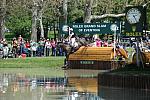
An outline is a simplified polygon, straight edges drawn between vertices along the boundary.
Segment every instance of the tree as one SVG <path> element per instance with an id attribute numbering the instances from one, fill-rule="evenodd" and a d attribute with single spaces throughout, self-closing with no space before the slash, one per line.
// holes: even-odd
<path id="1" fill-rule="evenodd" d="M 26 36 L 27 38 L 27 33 L 29 33 L 31 29 L 31 14 L 29 10 L 28 10 L 23 2 L 18 0 L 19 1 L 15 1 L 7 3 L 7 14 L 5 18 L 5 24 L 7 29 L 16 36 L 20 35 L 20 34 L 24 37 Z"/>
<path id="2" fill-rule="evenodd" d="M 45 37 L 44 35 L 45 33 L 43 29 L 44 26 L 44 29 L 48 30 L 49 26 L 53 24 L 54 22 L 57 23 L 60 16 L 65 24 L 66 23 L 68 18 L 68 23 L 78 22 L 82 22 L 83 18 L 85 23 L 86 23 L 96 19 L 109 20 L 108 18 L 111 17 L 120 17 L 125 15 L 124 10 L 127 5 L 143 5 L 145 1 L 149 2 L 147 1 L 149 0 L 1 0 L 0 3 L 0 37 L 1 39 L 4 35 L 4 29 L 8 29 L 13 33 L 17 35 L 18 34 L 22 34 L 27 35 L 25 34 L 31 32 L 31 39 L 35 41 L 37 41 L 37 28 L 39 28 L 40 35 L 41 37 Z M 149 11 L 149 5 L 146 10 Z M 147 12 L 149 16 L 150 13 L 148 12 Z M 48 33 L 48 31 L 45 32 Z"/>
<path id="3" fill-rule="evenodd" d="M 67 20 L 68 16 L 67 18 L 68 12 L 67 13 L 68 5 L 68 0 L 63 0 L 63 11 L 64 23 L 68 24 L 67 23 Z"/>
<path id="4" fill-rule="evenodd" d="M 38 15 L 37 12 L 38 8 L 37 10 L 38 5 L 37 0 L 33 0 L 32 11 L 32 27 L 31 40 L 33 40 L 35 43 L 37 40 L 37 19 Z"/>
<path id="5" fill-rule="evenodd" d="M 84 0 L 76 0 L 68 2 L 68 13 L 69 11 L 68 16 L 68 20 L 69 18 L 68 23 L 83 23 L 84 11 Z"/>
<path id="6" fill-rule="evenodd" d="M 6 37 L 4 36 L 5 28 L 5 22 L 6 8 L 6 0 L 2 0 L 1 2 L 0 0 L 0 39 Z"/>
<path id="7" fill-rule="evenodd" d="M 32 32 L 31 39 L 35 39 L 34 40 L 36 39 L 34 38 L 38 36 L 34 36 L 37 34 L 37 30 L 35 29 L 38 25 L 38 21 L 39 21 L 40 31 L 41 35 L 40 33 L 40 37 L 44 37 L 44 32 L 43 19 L 44 17 L 44 19 L 52 21 L 57 20 L 56 18 L 59 16 L 58 7 L 61 1 L 62 0 L 57 1 L 59 0 L 52 0 L 54 1 L 48 0 L 32 0 L 34 1 L 34 5 L 32 7 L 32 15 L 33 13 L 32 18 L 32 30 L 33 30 Z M 48 21 L 44 21 L 46 22 L 45 24 L 46 26 Z"/>
<path id="8" fill-rule="evenodd" d="M 92 10 L 93 0 L 86 0 L 85 9 L 84 23 L 90 23 L 91 20 L 90 19 Z"/>

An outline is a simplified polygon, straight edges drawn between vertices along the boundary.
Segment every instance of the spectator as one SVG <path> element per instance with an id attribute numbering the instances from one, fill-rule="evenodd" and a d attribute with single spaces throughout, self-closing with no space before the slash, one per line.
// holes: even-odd
<path id="1" fill-rule="evenodd" d="M 102 46 L 102 42 L 99 38 L 97 39 L 96 40 L 96 45 L 97 47 L 101 47 Z"/>
<path id="2" fill-rule="evenodd" d="M 2 40 L 3 45 L 7 45 L 7 42 L 5 38 Z"/>
<path id="3" fill-rule="evenodd" d="M 0 58 L 4 57 L 3 56 L 3 44 L 1 39 L 0 41 Z"/>
<path id="4" fill-rule="evenodd" d="M 93 41 L 96 41 L 98 38 L 99 37 L 98 34 L 94 34 L 93 37 Z"/>
<path id="5" fill-rule="evenodd" d="M 52 56 L 56 56 L 56 43 L 54 39 L 51 40 L 52 52 Z"/>
<path id="6" fill-rule="evenodd" d="M 27 40 L 26 39 L 25 48 L 25 52 L 29 58 L 30 54 L 31 56 L 30 44 L 31 43 Z"/>
<path id="7" fill-rule="evenodd" d="M 49 56 L 51 45 L 50 41 L 49 40 L 48 38 L 46 42 L 45 41 L 45 46 L 46 56 Z"/>
<path id="8" fill-rule="evenodd" d="M 39 56 L 44 56 L 44 47 L 45 43 L 44 39 L 40 38 L 40 41 L 37 43 L 39 43 L 38 52 Z"/>
<path id="9" fill-rule="evenodd" d="M 12 43 L 12 52 L 15 58 L 17 57 L 18 47 L 18 43 L 15 37 L 14 36 Z"/>
<path id="10" fill-rule="evenodd" d="M 22 39 L 23 40 L 22 36 L 20 35 L 19 34 L 18 41 L 19 43 Z"/>
<path id="11" fill-rule="evenodd" d="M 108 42 L 105 40 L 103 44 L 104 47 L 108 47 Z"/>
<path id="12" fill-rule="evenodd" d="M 35 57 L 36 56 L 37 48 L 36 43 L 35 43 L 31 46 L 32 56 Z"/>
<path id="13" fill-rule="evenodd" d="M 8 58 L 9 49 L 7 45 L 8 44 L 4 44 L 3 49 L 3 58 L 6 59 Z"/>
<path id="14" fill-rule="evenodd" d="M 1 40 L 0 42 L 0 51 L 4 50 L 3 49 L 3 44 Z"/>
<path id="15" fill-rule="evenodd" d="M 24 46 L 25 48 L 24 44 L 25 46 L 24 42 L 23 37 L 22 39 L 18 41 L 19 51 L 19 53 L 20 57 L 22 53 L 23 55 L 24 51 Z"/>

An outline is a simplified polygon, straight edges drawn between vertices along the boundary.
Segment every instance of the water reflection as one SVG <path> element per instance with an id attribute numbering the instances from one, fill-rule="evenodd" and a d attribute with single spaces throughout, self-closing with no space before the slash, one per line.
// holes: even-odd
<path id="1" fill-rule="evenodd" d="M 24 75 L 19 76 L 21 75 L 11 74 L 1 74 L 0 77 L 0 100 L 49 100 L 51 98 L 55 98 L 52 100 L 56 100 L 54 99 L 57 98 L 57 95 L 62 95 L 65 91 L 65 79 L 60 77 L 51 78 L 43 76 L 36 76 L 32 77 Z"/>
<path id="2" fill-rule="evenodd" d="M 68 84 L 71 86 L 75 87 L 76 90 L 78 94 L 78 98 L 74 99 L 77 100 L 150 100 L 150 90 L 135 89 L 131 88 L 127 88 L 123 87 L 124 88 L 108 87 L 105 86 L 105 87 L 101 85 L 100 80 L 98 80 L 98 74 L 101 75 L 103 71 L 93 70 L 68 70 L 67 69 L 66 74 L 68 77 Z M 84 95 L 81 94 L 85 94 L 84 98 L 80 98 Z M 114 81 L 116 80 L 112 80 L 113 81 L 112 83 L 116 82 Z M 109 84 L 111 84 L 110 82 Z"/>
<path id="3" fill-rule="evenodd" d="M 74 69 L 75 70 L 70 69 L 72 70 L 67 70 L 65 71 L 68 81 L 68 83 L 67 83 L 69 87 L 74 87 L 74 91 L 72 90 L 70 90 L 70 94 L 72 94 L 68 97 L 70 98 L 65 100 L 105 100 L 103 99 L 102 98 L 98 96 L 98 78 L 97 80 L 98 73 L 101 73 L 105 71 L 99 70 L 90 70 Z"/>
<path id="4" fill-rule="evenodd" d="M 150 100 L 150 91 L 146 90 L 132 89 L 122 88 L 106 87 L 102 86 L 98 83 L 98 79 L 97 77 L 99 73 L 103 73 L 105 71 L 95 70 L 81 70 L 83 69 L 77 70 L 65 70 L 64 72 L 64 76 L 62 77 L 52 77 L 43 75 L 39 75 L 29 76 L 25 74 L 21 73 L 12 74 L 8 73 L 5 74 L 1 73 L 0 76 L 0 100 Z"/>

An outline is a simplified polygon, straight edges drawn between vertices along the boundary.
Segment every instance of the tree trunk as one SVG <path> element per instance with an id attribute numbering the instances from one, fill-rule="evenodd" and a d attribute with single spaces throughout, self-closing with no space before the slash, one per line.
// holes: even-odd
<path id="1" fill-rule="evenodd" d="M 32 41 L 37 42 L 37 16 L 38 18 L 37 11 L 37 3 L 35 1 L 34 4 L 32 11 L 32 29 L 31 40 L 34 40 Z"/>
<path id="2" fill-rule="evenodd" d="M 6 20 L 4 20 L 6 12 L 6 0 L 1 0 L 3 1 L 0 1 L 1 2 L 0 5 L 0 39 L 4 38 L 5 37 L 4 32 L 5 32 L 5 28 L 4 21 Z"/>
<path id="3" fill-rule="evenodd" d="M 91 17 L 91 13 L 92 9 L 93 0 L 86 0 L 85 10 L 84 23 L 90 23 L 91 19 L 90 21 Z"/>
<path id="4" fill-rule="evenodd" d="M 4 38 L 5 36 L 4 32 L 5 32 L 4 17 L 1 16 L 0 19 L 0 39 Z"/>
<path id="5" fill-rule="evenodd" d="M 48 30 L 49 22 L 47 21 L 44 28 L 44 37 L 47 38 L 48 38 Z"/>
<path id="6" fill-rule="evenodd" d="M 41 33 L 41 37 L 45 38 L 44 37 L 44 30 L 42 21 L 42 17 L 43 13 L 42 15 L 42 9 L 39 13 L 39 17 L 40 25 Z"/>
<path id="7" fill-rule="evenodd" d="M 67 14 L 68 16 L 67 8 L 68 4 L 67 6 L 68 0 L 63 0 L 63 11 L 64 23 L 67 24 Z"/>

